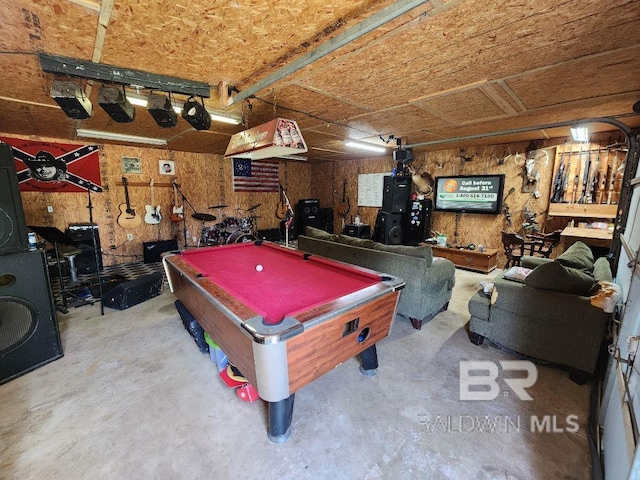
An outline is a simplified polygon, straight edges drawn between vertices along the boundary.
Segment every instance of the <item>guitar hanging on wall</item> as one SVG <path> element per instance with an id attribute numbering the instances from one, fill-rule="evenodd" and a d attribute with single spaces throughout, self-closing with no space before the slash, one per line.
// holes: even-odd
<path id="1" fill-rule="evenodd" d="M 123 228 L 134 228 L 139 227 L 142 223 L 142 218 L 136 214 L 135 208 L 131 206 L 129 198 L 128 187 L 128 182 L 126 177 L 122 177 L 122 181 L 125 191 L 125 198 L 126 202 L 119 205 L 120 213 L 117 219 L 117 224 Z"/>
<path id="2" fill-rule="evenodd" d="M 348 213 L 349 213 L 351 207 L 350 204 L 350 200 L 346 193 L 347 180 L 345 179 L 343 182 L 342 200 L 338 199 L 338 210 L 342 218 L 342 230 L 344 230 Z M 337 191 L 333 190 L 336 197 L 339 195 Z"/>
<path id="3" fill-rule="evenodd" d="M 176 185 L 175 180 L 172 184 L 174 195 L 174 199 L 169 217 L 172 222 L 177 223 L 183 221 L 184 217 L 183 211 L 184 209 L 184 205 L 178 206 L 178 202 Z"/>
<path id="4" fill-rule="evenodd" d="M 151 203 L 150 205 L 146 205 L 145 208 L 146 213 L 144 219 L 147 224 L 158 224 L 161 222 L 162 218 L 159 205 L 155 205 L 154 194 L 154 181 L 152 178 L 150 181 Z"/>

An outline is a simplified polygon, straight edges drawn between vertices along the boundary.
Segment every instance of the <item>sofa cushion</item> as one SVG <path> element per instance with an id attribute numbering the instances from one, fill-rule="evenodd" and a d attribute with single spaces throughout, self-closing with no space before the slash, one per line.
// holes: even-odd
<path id="1" fill-rule="evenodd" d="M 356 246 L 364 248 L 372 248 L 374 244 L 373 240 L 367 239 L 363 239 L 355 237 L 340 234 L 335 237 L 336 242 L 348 245 Z"/>
<path id="2" fill-rule="evenodd" d="M 382 251 L 423 258 L 426 260 L 427 266 L 431 266 L 433 262 L 433 252 L 431 246 L 428 245 L 422 246 L 388 245 L 377 242 L 374 242 L 373 249 Z"/>
<path id="3" fill-rule="evenodd" d="M 584 296 L 588 296 L 590 291 L 595 284 L 594 278 L 579 269 L 568 267 L 556 261 L 537 266 L 525 279 L 525 285 L 532 288 L 543 289 Z"/>
<path id="4" fill-rule="evenodd" d="M 609 262 L 606 257 L 600 257 L 594 262 L 593 275 L 595 281 L 601 281 L 612 282 L 613 278 L 611 268 Z"/>
<path id="5" fill-rule="evenodd" d="M 334 241 L 338 235 L 329 233 L 323 230 L 309 226 L 305 226 L 305 235 L 310 237 L 317 238 L 325 240 Z"/>
<path id="6" fill-rule="evenodd" d="M 593 255 L 589 247 L 585 244 L 583 242 L 577 241 L 568 248 L 568 249 L 555 259 L 555 261 L 567 267 L 585 270 L 590 272 L 593 271 L 594 261 Z"/>

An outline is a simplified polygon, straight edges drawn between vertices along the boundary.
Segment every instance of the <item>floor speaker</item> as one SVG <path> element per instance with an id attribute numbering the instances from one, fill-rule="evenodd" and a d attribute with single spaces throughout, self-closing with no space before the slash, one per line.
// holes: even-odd
<path id="1" fill-rule="evenodd" d="M 322 228 L 322 217 L 320 211 L 319 199 L 302 199 L 298 201 L 296 208 L 296 230 L 299 236 L 300 235 L 304 234 L 305 227 L 309 226 L 320 229 Z"/>
<path id="2" fill-rule="evenodd" d="M 28 235 L 14 162 L 13 153 L 11 147 L 7 144 L 0 143 L 0 255 L 22 252 L 28 250 Z"/>
<path id="3" fill-rule="evenodd" d="M 432 207 L 432 200 L 427 198 L 422 200 L 409 200 L 407 207 L 407 213 L 405 216 L 405 229 L 404 227 L 405 236 L 404 245 L 416 246 L 430 236 Z"/>
<path id="4" fill-rule="evenodd" d="M 404 215 L 400 213 L 393 213 L 382 211 L 380 211 L 378 215 L 378 220 L 379 224 L 377 229 L 379 240 L 383 243 L 393 245 L 398 245 L 403 244 L 405 234 L 403 229 L 404 221 Z"/>
<path id="5" fill-rule="evenodd" d="M 405 213 L 410 195 L 412 182 L 411 177 L 405 176 L 385 176 L 383 182 L 383 195 L 382 210 L 391 213 Z"/>
<path id="6" fill-rule="evenodd" d="M 6 382 L 46 364 L 63 356 L 63 352 L 52 295 L 47 273 L 47 266 L 44 251 L 39 250 L 0 256 L 0 384 Z"/>
<path id="7" fill-rule="evenodd" d="M 92 231 L 92 227 L 95 234 L 95 238 L 98 255 L 97 261 L 100 269 L 103 267 L 101 246 L 98 225 L 86 223 L 88 224 L 70 224 L 64 233 L 71 238 L 82 252 L 75 257 L 75 264 L 79 274 L 86 274 L 96 272 L 96 257 L 93 240 Z"/>
<path id="8" fill-rule="evenodd" d="M 104 306 L 115 309 L 124 310 L 150 299 L 159 295 L 162 287 L 163 279 L 163 275 L 156 271 L 155 273 L 147 274 L 133 280 L 122 283 L 104 294 L 102 299 Z"/>

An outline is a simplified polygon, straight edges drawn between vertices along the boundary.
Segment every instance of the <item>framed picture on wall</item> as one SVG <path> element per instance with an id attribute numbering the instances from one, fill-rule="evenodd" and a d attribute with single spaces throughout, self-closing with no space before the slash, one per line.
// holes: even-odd
<path id="1" fill-rule="evenodd" d="M 142 170 L 141 159 L 138 157 L 126 157 L 122 156 L 122 170 L 123 174 L 141 174 Z"/>
<path id="2" fill-rule="evenodd" d="M 159 173 L 162 175 L 175 175 L 175 166 L 174 161 L 170 160 L 159 160 Z"/>

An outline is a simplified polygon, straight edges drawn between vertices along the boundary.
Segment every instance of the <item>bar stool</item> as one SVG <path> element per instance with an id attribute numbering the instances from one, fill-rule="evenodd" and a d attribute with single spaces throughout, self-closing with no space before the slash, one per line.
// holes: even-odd
<path id="1" fill-rule="evenodd" d="M 82 253 L 82 250 L 75 248 L 73 248 L 63 252 L 62 254 L 68 262 L 69 266 L 69 270 L 71 279 L 71 283 L 75 284 L 79 282 L 77 274 L 77 268 L 75 264 L 75 259 L 76 255 Z"/>

